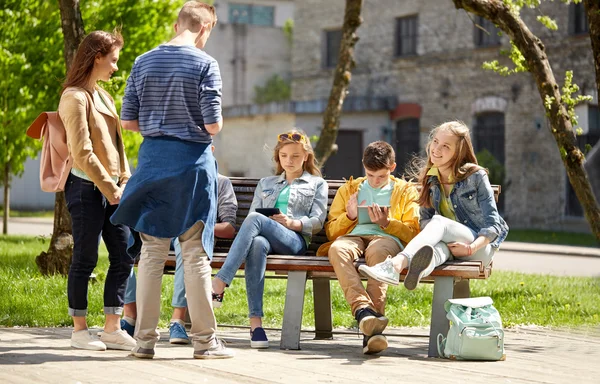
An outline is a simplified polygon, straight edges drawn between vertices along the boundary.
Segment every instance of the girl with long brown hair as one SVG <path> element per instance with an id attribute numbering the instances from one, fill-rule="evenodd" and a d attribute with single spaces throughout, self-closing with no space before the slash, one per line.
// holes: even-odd
<path id="1" fill-rule="evenodd" d="M 460 121 L 452 121 L 440 125 L 432 131 L 426 149 L 427 157 L 417 172 L 417 179 L 421 189 L 419 199 L 421 232 L 411 240 L 404 250 L 394 257 L 372 267 L 360 266 L 359 271 L 367 276 L 385 283 L 399 285 L 399 273 L 408 266 L 408 272 L 404 281 L 405 287 L 410 290 L 415 289 L 422 277 L 429 275 L 435 267 L 442 264 L 451 257 L 467 260 L 481 260 L 487 267 L 491 262 L 494 254 L 508 234 L 508 227 L 498 212 L 486 170 L 478 165 L 473 149 L 468 127 Z"/>
<path id="2" fill-rule="evenodd" d="M 135 340 L 120 328 L 120 316 L 123 310 L 123 299 L 126 281 L 134 261 L 126 252 L 130 230 L 125 225 L 114 225 L 108 220 L 119 203 L 124 186 L 131 174 L 125 153 L 119 118 L 112 97 L 98 85 L 97 81 L 107 81 L 118 68 L 117 63 L 123 40 L 119 32 L 94 31 L 84 38 L 77 51 L 64 83 L 58 111 L 66 131 L 69 153 L 73 160 L 73 167 L 65 184 L 65 197 L 72 220 L 73 254 L 68 277 L 68 289 L 69 313 L 72 317 L 74 326 L 70 345 L 75 348 L 93 350 L 117 349 L 130 350 L 135 346 Z M 98 340 L 89 333 L 86 320 L 88 284 L 90 276 L 97 264 L 99 241 L 102 236 L 108 252 L 110 264 L 106 277 L 104 291 L 104 311 L 106 318 L 104 329 Z"/>
<path id="3" fill-rule="evenodd" d="M 248 215 L 244 221 L 233 243 L 223 266 L 212 281 L 213 297 L 213 306 L 217 307 L 221 305 L 225 288 L 232 282 L 238 268 L 245 262 L 245 274 L 250 323 L 251 348 L 268 348 L 268 340 L 262 325 L 264 280 L 267 254 L 301 255 L 305 253 L 312 237 L 322 229 L 327 212 L 328 185 L 321 176 L 310 142 L 306 134 L 298 130 L 292 130 L 278 135 L 278 142 L 274 149 L 274 160 L 276 167 L 276 175 L 263 178 L 258 183 Z M 257 213 L 263 208 L 276 208 L 278 213 L 271 212 Z"/>

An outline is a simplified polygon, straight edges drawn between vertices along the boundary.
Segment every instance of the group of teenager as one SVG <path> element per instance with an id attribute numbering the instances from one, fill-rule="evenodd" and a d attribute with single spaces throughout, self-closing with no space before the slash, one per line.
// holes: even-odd
<path id="1" fill-rule="evenodd" d="M 66 203 L 72 218 L 74 249 L 68 280 L 69 313 L 74 325 L 71 342 L 73 348 L 93 350 L 118 349 L 130 351 L 137 358 L 152 358 L 160 335 L 157 329 L 160 313 L 163 265 L 172 246 L 177 256 L 170 338 L 172 343 L 193 343 L 193 358 L 231 358 L 235 353 L 218 338 L 214 308 L 227 304 L 227 289 L 240 265 L 244 263 L 251 347 L 268 348 L 268 338 L 262 326 L 265 269 L 267 254 L 303 255 L 307 251 L 313 236 L 324 228 L 330 242 L 321 246 L 316 254 L 328 257 L 363 336 L 363 354 L 379 353 L 387 348 L 385 307 L 387 286 L 400 284 L 399 272 L 408 267 L 403 286 L 411 290 L 436 267 L 452 257 L 489 263 L 509 229 L 499 215 L 486 170 L 477 165 L 468 128 L 458 120 L 442 124 L 431 131 L 424 158 L 410 181 L 391 175 L 396 169 L 394 148 L 382 140 L 367 145 L 362 160 L 366 177 L 349 178 L 338 190 L 328 212 L 328 183 L 323 179 L 308 136 L 297 128 L 277 135 L 273 152 L 275 175 L 260 179 L 248 214 L 236 234 L 235 225 L 237 204 L 230 180 L 218 173 L 211 140 L 222 129 L 221 100 L 221 79 L 217 62 L 202 50 L 217 21 L 214 6 L 190 0 L 179 11 L 173 40 L 137 57 L 127 82 L 120 117 L 111 96 L 98 85 L 98 81 L 108 81 L 116 70 L 123 39 L 118 32 L 95 31 L 83 38 L 65 80 L 58 111 L 64 124 L 73 167 L 65 187 Z M 110 264 L 106 277 L 104 293 L 105 326 L 97 337 L 89 332 L 86 321 L 88 280 L 97 263 L 100 237 L 105 241 Z M 125 153 L 121 128 L 142 134 L 137 167 L 132 176 Z M 222 268 L 212 279 L 211 261 L 215 236 L 234 239 Z M 183 323 L 187 310 L 192 323 L 189 337 Z M 261 214 L 259 208 L 278 208 L 279 213 Z M 356 270 L 354 261 L 364 256 L 365 265 Z M 133 272 L 134 258 L 139 257 L 137 279 Z"/>

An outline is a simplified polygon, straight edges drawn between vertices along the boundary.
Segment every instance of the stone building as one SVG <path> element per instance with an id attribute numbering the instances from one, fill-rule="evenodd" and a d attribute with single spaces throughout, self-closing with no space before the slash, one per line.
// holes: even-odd
<path id="1" fill-rule="evenodd" d="M 502 166 L 506 176 L 500 182 L 503 186 L 501 209 L 512 227 L 589 230 L 569 184 L 557 147 L 551 135 L 543 106 L 532 76 L 528 73 L 503 77 L 482 68 L 482 62 L 495 60 L 510 63 L 499 51 L 510 49 L 509 38 L 499 35 L 494 25 L 455 8 L 450 0 L 364 0 L 363 23 L 358 30 L 359 40 L 355 49 L 356 63 L 347 100 L 351 103 L 341 120 L 339 145 L 342 150 L 330 160 L 336 166 L 329 166 L 329 176 L 338 177 L 356 173 L 360 163 L 360 148 L 377 139 L 387 140 L 396 147 L 399 169 L 406 163 L 410 154 L 422 151 L 431 128 L 447 120 L 459 119 L 470 125 L 476 152 L 487 149 Z M 344 6 L 344 0 L 307 0 L 296 3 L 292 63 L 292 97 L 294 102 L 317 106 L 323 104 L 329 95 L 333 69 L 337 61 Z M 534 33 L 544 42 L 558 82 L 562 85 L 566 70 L 573 70 L 575 82 L 589 95 L 595 91 L 595 77 L 590 43 L 583 6 L 544 2 L 540 12 L 555 19 L 560 29 L 551 32 L 535 20 L 540 11 L 523 10 L 523 18 Z M 586 133 L 578 138 L 580 142 L 594 144 L 600 135 L 600 122 L 596 98 L 595 102 L 579 107 L 580 124 Z M 316 108 L 310 113 L 296 112 L 296 125 L 315 135 L 320 129 L 322 108 Z"/>

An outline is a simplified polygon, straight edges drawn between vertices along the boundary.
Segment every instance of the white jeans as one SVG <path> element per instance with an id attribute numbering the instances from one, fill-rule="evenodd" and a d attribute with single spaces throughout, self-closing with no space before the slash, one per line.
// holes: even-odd
<path id="1" fill-rule="evenodd" d="M 188 308 L 192 324 L 191 329 L 192 342 L 195 350 L 204 350 L 216 345 L 216 331 L 217 325 L 212 306 L 211 268 L 210 261 L 203 248 L 202 243 L 203 222 L 197 222 L 187 231 L 179 237 L 182 253 L 184 276 Z M 169 251 L 171 238 L 160 238 L 140 233 L 142 244 L 140 260 L 138 265 L 137 292 L 136 297 L 138 317 L 136 321 L 135 338 L 139 347 L 150 349 L 154 347 L 160 336 L 157 327 L 160 315 L 161 293 L 162 278 L 165 261 Z"/>
<path id="2" fill-rule="evenodd" d="M 434 215 L 430 221 L 420 233 L 412 239 L 406 247 L 401 253 L 407 257 L 409 262 L 417 251 L 425 245 L 431 245 L 434 249 L 434 264 L 425 272 L 424 276 L 430 275 L 434 268 L 442 264 L 452 257 L 453 257 L 446 243 L 461 242 L 469 244 L 475 240 L 476 236 L 471 229 L 464 225 L 440 215 Z M 461 260 L 473 260 L 482 261 L 486 267 L 491 263 L 495 250 L 492 246 L 488 244 L 470 256 L 457 258 Z"/>

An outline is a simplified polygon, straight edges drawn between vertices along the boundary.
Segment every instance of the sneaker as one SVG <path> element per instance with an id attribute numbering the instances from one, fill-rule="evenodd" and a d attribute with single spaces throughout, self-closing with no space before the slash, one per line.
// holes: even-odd
<path id="1" fill-rule="evenodd" d="M 91 335 L 88 329 L 77 331 L 73 331 L 71 338 L 71 347 L 78 349 L 90 350 L 99 351 L 104 351 L 108 348 L 104 343 Z"/>
<path id="2" fill-rule="evenodd" d="M 399 285 L 400 279 L 400 275 L 395 269 L 393 265 L 391 257 L 388 257 L 386 260 L 371 267 L 364 265 L 359 266 L 359 272 L 365 276 L 391 285 Z"/>
<path id="3" fill-rule="evenodd" d="M 147 359 L 151 359 L 155 356 L 155 352 L 153 348 L 144 348 L 137 346 L 135 346 L 130 355 L 139 358 Z"/>
<path id="4" fill-rule="evenodd" d="M 387 339 L 384 335 L 380 334 L 376 334 L 371 336 L 363 335 L 363 354 L 375 354 L 387 349 L 388 345 Z"/>
<path id="5" fill-rule="evenodd" d="M 219 293 L 221 294 L 212 293 L 212 304 L 213 308 L 218 308 L 222 306 L 222 304 L 225 292 Z"/>
<path id="6" fill-rule="evenodd" d="M 355 315 L 360 330 L 364 335 L 370 336 L 382 333 L 388 323 L 388 318 L 376 312 L 370 308 L 366 307 L 358 310 Z"/>
<path id="7" fill-rule="evenodd" d="M 425 276 L 427 270 L 432 266 L 434 249 L 429 245 L 425 245 L 417 251 L 410 262 L 408 272 L 405 278 L 404 283 L 405 288 L 409 290 L 414 290 L 423 276 Z"/>
<path id="8" fill-rule="evenodd" d="M 174 321 L 170 323 L 169 332 L 170 336 L 169 341 L 172 344 L 189 344 L 190 342 L 189 338 L 187 334 L 184 326 L 178 322 Z"/>
<path id="9" fill-rule="evenodd" d="M 122 350 L 131 351 L 136 345 L 136 341 L 125 331 L 122 329 L 111 333 L 103 332 L 99 332 L 99 336 L 100 340 L 105 344 L 107 349 Z"/>
<path id="10" fill-rule="evenodd" d="M 136 324 L 132 325 L 124 319 L 121 319 L 120 322 L 120 326 L 122 330 L 126 331 L 129 335 L 133 337 L 134 335 L 135 329 L 135 325 Z"/>
<path id="11" fill-rule="evenodd" d="M 251 348 L 261 349 L 269 347 L 269 343 L 265 332 L 263 328 L 262 327 L 258 327 L 253 330 L 250 331 L 251 339 Z"/>
<path id="12" fill-rule="evenodd" d="M 231 350 L 226 347 L 226 343 L 222 340 L 216 339 L 217 344 L 209 349 L 199 350 L 194 350 L 193 357 L 196 359 L 219 359 L 230 358 L 234 357 L 235 353 Z"/>

